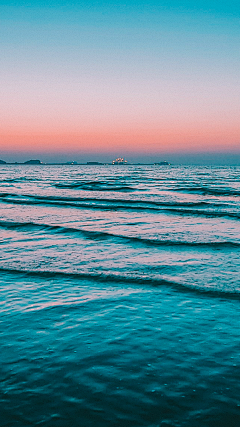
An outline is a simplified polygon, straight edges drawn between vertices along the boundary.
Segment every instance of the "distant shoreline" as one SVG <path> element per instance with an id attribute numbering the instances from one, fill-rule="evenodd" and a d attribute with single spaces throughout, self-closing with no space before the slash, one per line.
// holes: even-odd
<path id="1" fill-rule="evenodd" d="M 55 165 L 64 166 L 108 166 L 106 165 L 113 166 L 155 166 L 171 166 L 171 164 L 170 163 L 166 164 L 161 164 L 161 162 L 157 163 L 132 163 L 122 164 L 102 163 L 52 163 L 42 163 L 44 162 L 39 163 L 35 163 L 15 162 L 3 162 L 5 163 L 0 163 L 0 166 L 9 166 L 7 165 L 15 166 L 19 165 L 30 166 L 51 166 Z"/>

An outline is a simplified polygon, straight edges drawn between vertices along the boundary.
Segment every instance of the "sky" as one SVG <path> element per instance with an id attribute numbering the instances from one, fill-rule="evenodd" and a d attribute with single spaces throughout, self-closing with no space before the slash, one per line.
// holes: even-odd
<path id="1" fill-rule="evenodd" d="M 163 1 L 146 0 L 135 1 L 131 0 L 79 2 L 75 1 L 0 1 L 0 159 L 8 161 L 22 161 L 32 158 L 39 158 L 43 161 L 110 161 L 116 157 L 124 157 L 133 162 L 149 162 L 165 160 L 190 163 L 240 163 L 240 1 L 175 0 Z"/>

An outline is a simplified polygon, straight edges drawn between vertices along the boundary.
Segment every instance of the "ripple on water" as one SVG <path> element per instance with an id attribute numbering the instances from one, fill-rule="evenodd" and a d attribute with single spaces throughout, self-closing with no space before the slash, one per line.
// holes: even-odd
<path id="1" fill-rule="evenodd" d="M 200 295 L 181 293 L 165 287 L 158 289 L 146 286 L 130 285 L 116 288 L 112 285 L 94 282 L 53 279 L 37 277 L 33 278 L 26 277 L 19 280 L 14 274 L 15 292 L 18 296 L 18 307 L 8 316 L 1 315 L 1 374 L 3 391 L 1 417 L 5 424 L 25 426 L 27 422 L 34 424 L 41 423 L 46 426 L 60 425 L 65 426 L 92 425 L 145 425 L 159 425 L 163 422 L 175 425 L 198 426 L 202 424 L 212 426 L 218 421 L 222 426 L 233 413 L 234 426 L 240 419 L 238 394 L 239 386 L 239 302 Z M 5 276 L 4 283 L 13 282 L 10 273 Z M 31 296 L 36 303 L 23 308 Z M 7 298 L 9 291 L 9 286 L 4 291 Z"/>

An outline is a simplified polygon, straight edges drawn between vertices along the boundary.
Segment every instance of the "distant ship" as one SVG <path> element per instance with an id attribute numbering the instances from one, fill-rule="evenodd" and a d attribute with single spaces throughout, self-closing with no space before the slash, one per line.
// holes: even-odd
<path id="1" fill-rule="evenodd" d="M 118 158 L 112 161 L 113 166 L 114 165 L 125 165 L 127 164 L 127 160 L 126 160 L 123 158 Z"/>
<path id="2" fill-rule="evenodd" d="M 69 161 L 64 164 L 68 165 L 75 165 L 79 164 L 75 161 Z"/>
<path id="3" fill-rule="evenodd" d="M 170 165 L 170 163 L 166 161 L 160 161 L 162 162 L 154 163 L 154 165 Z"/>

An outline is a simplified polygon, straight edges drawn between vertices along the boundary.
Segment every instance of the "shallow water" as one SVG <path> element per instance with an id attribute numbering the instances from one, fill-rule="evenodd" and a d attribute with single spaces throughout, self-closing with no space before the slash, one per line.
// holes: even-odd
<path id="1" fill-rule="evenodd" d="M 28 425 L 57 426 L 204 426 L 240 426 L 240 372 L 239 357 L 240 349 L 239 318 L 240 290 L 240 263 L 239 259 L 240 239 L 240 167 L 79 166 L 16 166 L 0 167 L 0 282 L 1 286 L 0 309 L 1 372 L 0 426 L 24 426 Z"/>

